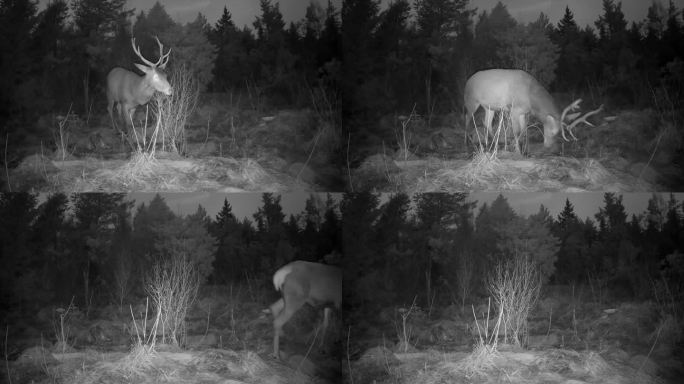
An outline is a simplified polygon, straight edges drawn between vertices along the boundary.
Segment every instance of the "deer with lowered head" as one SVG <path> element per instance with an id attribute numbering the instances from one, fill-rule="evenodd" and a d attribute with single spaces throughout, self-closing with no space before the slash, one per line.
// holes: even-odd
<path id="1" fill-rule="evenodd" d="M 144 58 L 135 42 L 135 38 L 131 38 L 131 44 L 134 51 L 144 64 L 133 63 L 143 74 L 142 76 L 121 67 L 115 67 L 107 74 L 107 91 L 108 111 L 113 125 L 117 130 L 113 112 L 114 105 L 116 105 L 118 114 L 123 120 L 127 129 L 133 126 L 132 117 L 137 107 L 148 103 L 156 91 L 170 96 L 173 91 L 166 74 L 162 71 L 168 62 L 171 49 L 164 55 L 163 45 L 155 35 L 160 51 L 158 60 L 154 63 Z"/>
<path id="2" fill-rule="evenodd" d="M 544 147 L 548 148 L 552 147 L 559 132 L 565 141 L 569 141 L 564 133 L 567 131 L 573 139 L 578 140 L 571 130 L 581 122 L 593 127 L 586 119 L 590 116 L 601 111 L 603 106 L 580 117 L 580 113 L 567 114 L 578 109 L 581 99 L 576 100 L 560 112 L 549 92 L 531 75 L 523 70 L 513 69 L 490 69 L 477 72 L 467 80 L 464 91 L 465 123 L 466 137 L 471 120 L 474 124 L 474 114 L 481 106 L 485 112 L 484 122 L 486 130 L 485 137 L 486 141 L 492 133 L 492 120 L 496 111 L 509 112 L 516 152 L 520 152 L 519 140 L 527 128 L 527 116 L 531 114 L 543 124 Z"/>
<path id="3" fill-rule="evenodd" d="M 302 261 L 294 261 L 277 270 L 273 277 L 273 283 L 276 290 L 282 292 L 282 297 L 270 306 L 270 311 L 273 316 L 274 336 L 273 342 L 274 356 L 279 360 L 279 342 L 283 327 L 292 317 L 298 311 L 307 303 L 313 306 L 324 306 L 324 315 L 321 339 L 322 344 L 329 324 L 332 305 L 339 310 L 341 305 L 342 297 L 342 271 L 339 267 L 318 263 Z"/>

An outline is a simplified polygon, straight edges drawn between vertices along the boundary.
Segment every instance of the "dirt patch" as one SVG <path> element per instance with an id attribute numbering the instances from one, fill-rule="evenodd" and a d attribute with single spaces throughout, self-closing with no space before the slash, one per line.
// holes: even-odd
<path id="1" fill-rule="evenodd" d="M 218 157 L 206 157 L 199 159 L 182 158 L 178 156 L 157 156 L 153 157 L 137 156 L 129 160 L 102 160 L 90 158 L 78 160 L 55 161 L 42 157 L 32 156 L 9 173 L 9 182 L 12 190 L 32 190 L 44 192 L 61 191 L 67 193 L 96 192 L 169 191 L 181 192 L 192 191 L 209 191 L 232 192 L 257 191 L 282 192 L 297 190 L 316 190 L 321 187 L 311 183 L 307 183 L 297 177 L 298 173 L 291 174 L 288 169 L 269 168 L 252 159 L 238 159 Z"/>
<path id="2" fill-rule="evenodd" d="M 301 311 L 286 328 L 280 361 L 272 357 L 273 326 L 271 317 L 260 316 L 262 306 L 256 303 L 238 303 L 213 294 L 202 299 L 188 316 L 183 348 L 162 343 L 161 328 L 156 339 L 152 335 L 153 321 L 143 321 L 145 306 L 133 308 L 110 306 L 91 311 L 92 320 L 86 319 L 82 312 L 76 310 L 67 323 L 66 343 L 50 341 L 53 319 L 40 320 L 41 331 L 10 324 L 7 350 L 8 356 L 6 363 L 0 366 L 0 383 L 9 379 L 14 383 L 160 383 L 336 383 L 340 382 L 340 364 L 339 341 L 331 336 L 322 343 L 305 335 L 317 322 L 316 314 Z M 210 324 L 206 314 L 199 307 L 225 316 L 212 316 Z M 44 316 L 55 311 L 47 307 L 40 311 Z M 135 326 L 130 313 L 136 313 Z"/>
<path id="3" fill-rule="evenodd" d="M 62 125 L 58 136 L 54 132 L 60 120 L 43 117 L 45 136 L 53 135 L 52 146 L 50 139 L 37 137 L 22 140 L 7 153 L 8 166 L 2 174 L 2 188 L 13 191 L 62 192 L 69 193 L 92 192 L 170 191 L 175 192 L 200 191 L 233 192 L 275 192 L 341 190 L 337 185 L 341 178 L 331 157 L 337 143 L 335 129 L 310 110 L 291 110 L 275 111 L 269 114 L 235 109 L 211 104 L 211 108 L 200 108 L 190 121 L 172 147 L 152 127 L 137 129 L 131 144 L 136 148 L 139 144 L 143 149 L 129 153 L 130 147 L 105 121 L 88 123 L 77 117 L 72 117 L 73 123 Z"/>
<path id="4" fill-rule="evenodd" d="M 572 192 L 595 191 L 625 192 L 659 190 L 663 188 L 655 181 L 654 170 L 648 169 L 648 181 L 644 175 L 644 167 L 630 170 L 629 165 L 616 160 L 587 158 L 581 159 L 556 156 L 540 158 L 524 158 L 519 155 L 498 152 L 498 156 L 485 153 L 476 154 L 472 159 L 447 160 L 431 157 L 419 160 L 402 161 L 383 156 L 371 156 L 357 169 L 352 172 L 352 179 L 356 189 L 373 188 L 380 190 L 404 191 L 410 194 L 415 193 L 457 191 L 557 191 Z M 620 163 L 626 167 L 619 168 Z"/>
<path id="5" fill-rule="evenodd" d="M 563 384 L 598 383 L 665 383 L 657 377 L 654 370 L 647 369 L 638 361 L 627 362 L 613 361 L 595 352 L 579 352 L 561 349 L 553 349 L 542 351 L 527 351 L 513 348 L 489 349 L 485 346 L 468 353 L 458 352 L 443 353 L 432 350 L 420 353 L 400 354 L 384 349 L 384 354 L 377 364 L 370 364 L 368 359 L 362 359 L 349 365 L 346 373 L 354 376 L 353 382 L 432 383 L 534 383 Z"/>
<path id="6" fill-rule="evenodd" d="M 473 137 L 473 133 L 465 134 L 462 117 L 452 116 L 434 117 L 429 125 L 424 120 L 416 119 L 404 126 L 405 121 L 384 117 L 373 127 L 361 130 L 352 149 L 348 170 L 344 171 L 348 184 L 355 190 L 371 188 L 379 191 L 415 193 L 461 191 L 548 191 L 571 192 L 594 191 L 624 192 L 678 190 L 684 185 L 682 128 L 679 120 L 648 110 L 603 111 L 592 118 L 593 127 L 585 126 L 574 130 L 578 140 L 556 138 L 556 145 L 543 149 L 541 130 L 531 127 L 520 141 L 523 155 L 514 152 L 510 133 L 497 136 L 487 143 L 481 136 Z"/>

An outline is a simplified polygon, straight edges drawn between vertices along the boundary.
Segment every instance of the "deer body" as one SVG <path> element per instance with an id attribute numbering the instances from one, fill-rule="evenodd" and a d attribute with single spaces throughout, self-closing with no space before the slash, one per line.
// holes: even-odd
<path id="1" fill-rule="evenodd" d="M 342 297 L 342 272 L 339 267 L 304 261 L 294 261 L 278 269 L 273 277 L 274 288 L 282 293 L 282 298 L 271 305 L 270 310 L 274 317 L 274 339 L 273 344 L 275 357 L 279 359 L 279 339 L 282 333 L 282 327 L 291 319 L 293 315 L 307 303 L 313 306 L 325 306 L 324 312 L 323 335 L 325 335 L 329 320 L 331 306 L 340 309 Z"/>
<path id="2" fill-rule="evenodd" d="M 511 124 L 513 131 L 516 148 L 519 152 L 518 139 L 527 127 L 527 115 L 532 113 L 544 126 L 544 146 L 548 148 L 553 145 L 555 137 L 561 129 L 561 115 L 550 94 L 535 78 L 525 71 L 513 69 L 491 69 L 477 72 L 467 80 L 464 92 L 464 104 L 466 111 L 466 132 L 478 108 L 482 107 L 485 111 L 485 124 L 488 137 L 491 131 L 491 124 L 495 111 L 506 111 L 510 113 Z"/>
<path id="3" fill-rule="evenodd" d="M 167 75 L 162 72 L 158 69 L 164 69 L 168 61 L 170 50 L 165 55 L 163 52 L 163 46 L 159 40 L 155 37 L 159 45 L 160 53 L 160 58 L 155 64 L 145 59 L 141 54 L 139 48 L 135 46 L 135 38 L 131 41 L 134 51 L 146 65 L 135 63 L 135 66 L 145 74 L 141 76 L 131 71 L 118 67 L 113 68 L 107 75 L 107 88 L 108 112 L 113 123 L 116 127 L 113 111 L 114 105 L 117 105 L 118 114 L 124 119 L 126 128 L 132 126 L 132 116 L 138 106 L 148 103 L 157 90 L 167 95 L 172 95 L 172 88 L 167 79 Z"/>
<path id="4" fill-rule="evenodd" d="M 491 125 L 495 110 L 509 112 L 514 138 L 516 151 L 520 152 L 519 139 L 527 128 L 527 115 L 532 114 L 543 124 L 544 147 L 548 148 L 553 146 L 556 136 L 560 132 L 564 140 L 568 140 L 565 135 L 566 129 L 573 139 L 577 140 L 576 136 L 572 133 L 572 129 L 580 123 L 585 123 L 594 126 L 585 119 L 602 110 L 602 106 L 581 116 L 579 112 L 567 115 L 567 112 L 578 109 L 581 99 L 575 100 L 560 113 L 550 93 L 531 75 L 523 70 L 511 69 L 490 69 L 477 72 L 467 80 L 464 91 L 464 106 L 466 110 L 465 123 L 466 137 L 471 120 L 474 124 L 474 114 L 481 106 L 485 111 L 486 139 L 492 131 Z M 566 117 L 571 121 L 565 122 Z"/>

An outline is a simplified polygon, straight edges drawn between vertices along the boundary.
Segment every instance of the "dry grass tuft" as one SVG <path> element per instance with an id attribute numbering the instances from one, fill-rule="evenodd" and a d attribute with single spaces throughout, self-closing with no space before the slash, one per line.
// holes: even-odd
<path id="1" fill-rule="evenodd" d="M 133 347 L 129 354 L 128 354 L 118 362 L 118 368 L 126 377 L 137 376 L 143 376 L 145 372 L 155 366 L 154 361 L 157 356 L 154 343 L 150 344 L 145 344 L 138 342 Z"/>
<path id="2" fill-rule="evenodd" d="M 614 374 L 613 368 L 597 353 L 592 351 L 587 354 L 583 356 L 582 361 L 585 368 L 593 377 L 601 377 L 610 375 Z"/>
<path id="3" fill-rule="evenodd" d="M 240 164 L 239 172 L 242 179 L 250 184 L 257 184 L 260 180 L 264 180 L 264 178 L 268 177 L 268 173 L 254 160 L 248 158 L 245 162 Z"/>
<path id="4" fill-rule="evenodd" d="M 482 181 L 482 179 L 492 177 L 496 175 L 498 169 L 501 165 L 496 151 L 490 153 L 482 150 L 475 152 L 472 159 L 463 169 L 463 175 L 468 183 L 472 183 L 478 181 Z"/>
<path id="5" fill-rule="evenodd" d="M 475 376 L 484 376 L 489 371 L 495 368 L 496 364 L 495 363 L 496 358 L 500 357 L 500 353 L 498 352 L 496 343 L 491 344 L 487 344 L 480 341 L 474 348 L 472 352 L 465 358 L 462 361 L 458 368 L 459 372 L 464 374 L 467 378 L 471 378 Z"/>
<path id="6" fill-rule="evenodd" d="M 156 160 L 154 152 L 148 152 L 137 151 L 131 155 L 130 161 L 120 168 L 120 171 L 127 181 L 136 181 L 141 182 L 143 179 L 151 177 L 155 175 L 155 169 L 158 164 Z"/>

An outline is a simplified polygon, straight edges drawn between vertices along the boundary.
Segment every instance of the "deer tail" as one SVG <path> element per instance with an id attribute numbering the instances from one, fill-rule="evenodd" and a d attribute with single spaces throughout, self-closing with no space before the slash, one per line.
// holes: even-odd
<path id="1" fill-rule="evenodd" d="M 273 277 L 273 283 L 276 290 L 277 291 L 281 291 L 286 277 L 291 271 L 292 273 L 292 268 L 291 264 L 288 264 L 277 270 Z"/>

